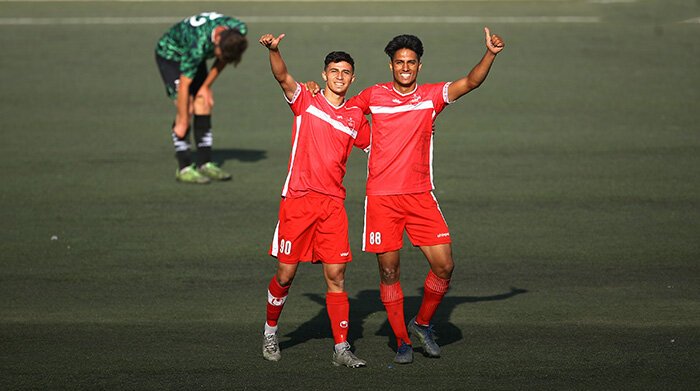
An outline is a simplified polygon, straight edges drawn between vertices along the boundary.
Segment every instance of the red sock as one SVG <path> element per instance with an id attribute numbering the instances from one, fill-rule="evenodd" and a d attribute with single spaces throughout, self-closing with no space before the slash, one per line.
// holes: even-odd
<path id="1" fill-rule="evenodd" d="M 326 302 L 327 312 L 329 316 L 332 332 L 334 338 L 335 344 L 338 344 L 347 341 L 349 321 L 349 302 L 347 292 L 326 292 Z"/>
<path id="2" fill-rule="evenodd" d="M 380 282 L 380 298 L 386 309 L 388 320 L 397 340 L 397 346 L 400 346 L 402 342 L 409 344 L 411 344 L 406 327 L 403 304 L 404 296 L 401 287 L 400 282 L 395 283 L 390 285 L 386 285 Z"/>
<path id="3" fill-rule="evenodd" d="M 424 284 L 424 293 L 422 303 L 416 318 L 416 322 L 420 325 L 429 325 L 432 318 L 438 306 L 441 302 L 449 287 L 450 280 L 440 278 L 431 271 L 430 270 Z"/>
<path id="4" fill-rule="evenodd" d="M 266 315 L 267 324 L 272 327 L 276 326 L 282 311 L 291 285 L 284 287 L 280 285 L 275 276 L 273 276 L 268 287 L 268 295 Z"/>

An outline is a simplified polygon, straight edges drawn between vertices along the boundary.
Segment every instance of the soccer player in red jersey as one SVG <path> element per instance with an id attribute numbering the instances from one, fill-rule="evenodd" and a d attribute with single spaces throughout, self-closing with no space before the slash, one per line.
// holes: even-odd
<path id="1" fill-rule="evenodd" d="M 346 52 L 331 52 L 326 57 L 322 76 L 326 84 L 321 93 L 314 96 L 290 75 L 279 51 L 279 44 L 285 35 L 264 34 L 259 42 L 269 49 L 269 58 L 273 75 L 278 82 L 294 115 L 292 131 L 292 147 L 287 176 L 283 187 L 278 222 L 269 253 L 278 259 L 277 271 L 268 284 L 268 300 L 263 342 L 263 358 L 277 362 L 281 357 L 276 333 L 278 321 L 300 262 L 322 262 L 324 278 L 327 284 L 326 304 L 335 343 L 332 364 L 355 368 L 365 366 L 365 361 L 358 358 L 351 352 L 347 337 L 349 322 L 349 300 L 344 288 L 345 265 L 352 260 L 348 237 L 348 220 L 344 205 L 346 191 L 342 183 L 346 170 L 347 159 L 354 145 L 364 149 L 369 145 L 369 125 L 361 109 L 346 104 L 345 96 L 354 79 L 354 60 Z"/>
<path id="2" fill-rule="evenodd" d="M 454 266 L 452 255 L 450 234 L 434 194 L 432 163 L 434 124 L 436 116 L 448 105 L 481 85 L 487 76 L 497 55 L 504 47 L 503 39 L 484 28 L 486 51 L 477 65 L 464 77 L 452 82 L 418 85 L 417 78 L 422 65 L 423 46 L 421 41 L 413 35 L 401 35 L 392 39 L 385 48 L 394 81 L 370 86 L 351 99 L 347 104 L 360 107 L 365 114 L 371 114 L 372 126 L 366 190 L 363 250 L 377 254 L 380 273 L 380 297 L 386 309 L 389 322 L 397 339 L 397 352 L 394 362 L 409 363 L 413 361 L 413 350 L 409 332 L 423 344 L 425 356 L 440 357 L 440 348 L 435 342 L 430 321 L 448 289 Z M 430 269 L 425 280 L 422 303 L 417 315 L 405 325 L 403 302 L 404 297 L 400 283 L 400 250 L 405 229 L 413 245 L 419 247 L 428 261 Z"/>

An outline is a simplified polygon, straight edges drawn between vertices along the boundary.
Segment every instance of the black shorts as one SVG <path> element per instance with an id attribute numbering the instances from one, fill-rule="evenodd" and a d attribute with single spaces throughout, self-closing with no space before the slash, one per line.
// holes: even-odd
<path id="1" fill-rule="evenodd" d="M 156 54 L 156 62 L 166 89 L 166 93 L 168 97 L 174 100 L 177 98 L 179 79 L 181 74 L 180 69 L 180 63 L 176 61 L 166 59 Z M 208 74 L 208 71 L 206 61 L 202 61 L 198 66 L 197 71 L 189 89 L 189 95 L 194 96 L 204 82 Z"/>

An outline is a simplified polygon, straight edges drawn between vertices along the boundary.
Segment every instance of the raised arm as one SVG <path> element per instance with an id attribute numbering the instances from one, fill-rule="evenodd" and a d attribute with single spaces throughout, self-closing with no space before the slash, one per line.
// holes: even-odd
<path id="1" fill-rule="evenodd" d="M 487 50 L 480 62 L 473 67 L 466 77 L 457 80 L 451 83 L 448 89 L 448 97 L 451 103 L 458 99 L 470 91 L 479 87 L 487 77 L 491 67 L 498 53 L 503 50 L 505 44 L 501 38 L 497 35 L 491 35 L 490 30 L 486 26 L 484 29 Z"/>
<path id="2" fill-rule="evenodd" d="M 261 37 L 259 41 L 261 44 L 269 49 L 269 57 L 271 69 L 274 76 L 278 82 L 288 100 L 292 99 L 297 88 L 297 83 L 288 71 L 285 63 L 279 51 L 279 44 L 286 34 L 282 34 L 275 38 L 272 34 L 266 34 Z"/>

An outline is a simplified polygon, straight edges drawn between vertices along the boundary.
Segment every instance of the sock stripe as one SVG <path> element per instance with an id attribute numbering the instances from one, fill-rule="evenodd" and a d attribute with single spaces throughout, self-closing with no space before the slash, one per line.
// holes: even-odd
<path id="1" fill-rule="evenodd" d="M 444 294 L 448 291 L 450 280 L 448 279 L 443 279 L 434 274 L 431 269 L 428 274 L 425 281 L 424 288 L 432 291 L 439 294 Z"/>
<path id="2" fill-rule="evenodd" d="M 282 297 L 278 297 L 274 296 L 268 289 L 268 302 L 270 305 L 277 306 L 283 306 L 286 301 L 287 297 L 287 295 L 286 295 Z"/>
<path id="3" fill-rule="evenodd" d="M 404 296 L 402 290 L 400 282 L 395 283 L 390 285 L 386 285 L 380 282 L 380 295 L 381 301 L 385 303 L 388 302 L 393 302 L 403 300 Z"/>
<path id="4" fill-rule="evenodd" d="M 290 285 L 285 287 L 281 286 L 277 280 L 277 278 L 273 276 L 269 284 L 268 289 L 268 304 L 275 306 L 283 306 L 287 298 Z"/>

